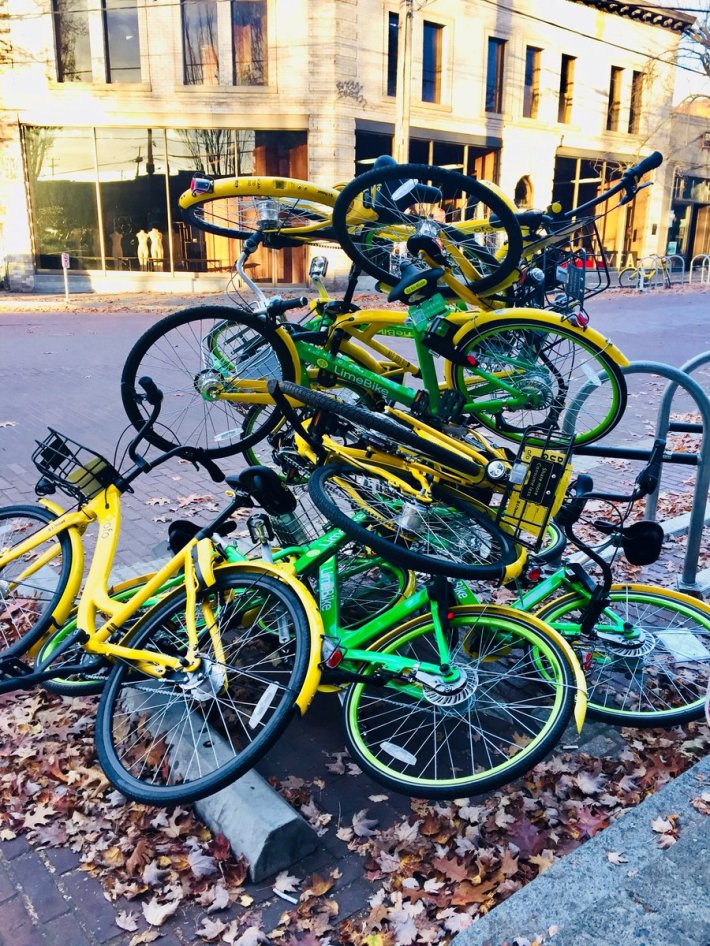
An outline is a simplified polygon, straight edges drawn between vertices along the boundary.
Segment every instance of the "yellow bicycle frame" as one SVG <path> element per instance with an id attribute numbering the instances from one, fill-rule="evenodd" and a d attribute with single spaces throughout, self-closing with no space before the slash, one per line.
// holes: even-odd
<path id="1" fill-rule="evenodd" d="M 131 662 L 148 675 L 159 678 L 172 670 L 195 670 L 199 665 L 197 624 L 195 616 L 198 590 L 214 585 L 217 573 L 225 569 L 235 569 L 240 572 L 272 574 L 291 588 L 297 595 L 305 610 L 310 630 L 310 651 L 306 681 L 297 701 L 300 711 L 304 712 L 317 689 L 320 678 L 320 653 L 323 628 L 316 604 L 309 592 L 294 576 L 289 565 L 274 566 L 267 563 L 231 563 L 215 567 L 217 552 L 210 539 L 192 539 L 165 566 L 146 578 L 131 598 L 124 602 L 113 600 L 109 590 L 109 578 L 117 547 L 120 529 L 120 491 L 112 484 L 77 510 L 64 511 L 55 503 L 43 499 L 42 505 L 57 515 L 57 519 L 0 555 L 0 568 L 38 548 L 52 538 L 64 532 L 69 536 L 72 550 L 71 567 L 67 584 L 52 614 L 50 632 L 60 627 L 72 612 L 84 573 L 83 535 L 90 524 L 97 523 L 98 534 L 84 589 L 79 599 L 76 626 L 89 636 L 83 645 L 87 652 L 113 659 L 120 658 Z M 166 582 L 182 572 L 185 582 L 162 600 L 185 591 L 187 647 L 184 657 L 171 656 L 130 646 L 128 637 L 117 643 L 108 639 L 129 622 L 149 599 L 159 594 Z M 203 616 L 218 662 L 225 659 L 218 628 L 208 602 L 201 602 Z M 39 554 L 14 580 L 20 584 L 59 554 L 60 548 L 56 545 Z M 101 621 L 99 615 L 107 616 L 107 620 Z"/>

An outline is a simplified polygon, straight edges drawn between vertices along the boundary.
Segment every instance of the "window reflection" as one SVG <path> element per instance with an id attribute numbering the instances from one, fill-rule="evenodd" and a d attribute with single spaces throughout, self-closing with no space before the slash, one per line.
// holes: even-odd
<path id="1" fill-rule="evenodd" d="M 75 81 L 92 82 L 92 71 L 88 24 L 87 0 L 53 0 L 53 6 L 58 77 L 60 82 L 71 82 Z"/>
<path id="2" fill-rule="evenodd" d="M 35 246 L 38 268 L 61 269 L 61 252 L 69 252 L 72 268 L 84 269 L 99 268 L 101 264 L 96 198 L 93 138 L 92 129 L 50 128 L 26 127 L 24 137 L 26 162 L 32 202 Z"/>
<path id="3" fill-rule="evenodd" d="M 103 9 L 106 51 L 107 81 L 111 83 L 133 83 L 140 82 L 142 78 L 141 74 L 138 18 L 135 0 L 103 0 Z"/>
<path id="4" fill-rule="evenodd" d="M 266 0 L 231 0 L 234 62 L 234 80 L 236 85 L 267 85 L 267 61 Z"/>
<path id="5" fill-rule="evenodd" d="M 216 0 L 182 0 L 183 48 L 184 78 L 185 84 L 195 84 L 214 85 L 218 83 L 217 9 Z"/>
<path id="6" fill-rule="evenodd" d="M 165 180 L 166 169 L 164 135 L 163 130 L 139 129 L 100 129 L 96 129 L 99 182 L 104 229 L 106 264 L 109 269 L 136 271 L 169 271 L 169 258 L 168 219 Z"/>

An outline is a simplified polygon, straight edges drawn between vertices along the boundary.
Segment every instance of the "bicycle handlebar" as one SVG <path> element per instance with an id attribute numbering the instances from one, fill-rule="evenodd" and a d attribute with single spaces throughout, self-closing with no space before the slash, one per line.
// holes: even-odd
<path id="1" fill-rule="evenodd" d="M 582 214 L 607 201 L 621 191 L 625 192 L 618 206 L 620 206 L 631 201 L 638 189 L 638 181 L 644 174 L 660 165 L 664 159 L 660 152 L 655 151 L 635 165 L 623 172 L 619 182 L 599 196 L 577 207 L 556 216 L 558 220 L 569 220 Z"/>
<path id="2" fill-rule="evenodd" d="M 308 305 L 308 299 L 304 295 L 290 300 L 283 300 L 276 296 L 270 300 L 267 307 L 270 315 L 280 315 L 291 309 L 298 308 L 302 308 Z"/>

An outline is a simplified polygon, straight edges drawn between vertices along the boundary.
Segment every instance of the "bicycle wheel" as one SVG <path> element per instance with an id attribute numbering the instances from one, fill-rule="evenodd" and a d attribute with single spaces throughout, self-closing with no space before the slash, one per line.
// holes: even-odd
<path id="1" fill-rule="evenodd" d="M 360 544 L 375 551 L 393 563 L 414 571 L 464 578 L 501 578 L 506 566 L 517 559 L 518 554 L 512 541 L 492 520 L 487 510 L 441 488 L 433 491 L 431 502 L 420 501 L 405 495 L 383 475 L 370 471 L 363 471 L 344 463 L 333 463 L 316 469 L 309 483 L 309 490 L 315 504 L 332 523 Z"/>
<path id="2" fill-rule="evenodd" d="M 78 642 L 63 652 L 51 669 L 56 672 L 56 676 L 41 683 L 44 688 L 59 695 L 72 696 L 80 696 L 95 695 L 101 692 L 110 671 L 110 665 L 106 660 L 97 666 L 95 655 L 89 654 Z M 36 663 L 39 664 L 51 656 L 63 642 L 67 635 L 76 629 L 76 621 L 69 621 L 59 630 L 46 639 L 42 644 L 37 654 Z M 64 667 L 86 665 L 86 671 L 65 672 Z"/>
<path id="3" fill-rule="evenodd" d="M 292 351 L 278 332 L 265 321 L 247 310 L 222 306 L 206 306 L 180 311 L 160 320 L 139 338 L 128 355 L 121 377 L 121 392 L 124 408 L 131 423 L 138 429 L 146 420 L 149 411 L 137 398 L 143 393 L 137 381 L 147 374 L 164 393 L 159 426 L 146 433 L 147 440 L 165 451 L 177 445 L 197 447 L 213 458 L 229 456 L 262 439 L 277 424 L 279 415 L 274 409 L 262 416 L 262 421 L 247 432 L 243 431 L 244 418 L 250 407 L 249 394 L 265 397 L 267 380 L 293 380 L 298 374 Z M 228 398 L 237 395 L 244 399 L 237 402 Z"/>
<path id="4" fill-rule="evenodd" d="M 261 228 L 270 246 L 275 238 L 283 237 L 298 242 L 308 242 L 312 239 L 328 239 L 332 210 L 338 192 L 318 187 L 306 181 L 284 178 L 250 177 L 215 181 L 211 193 L 194 195 L 188 190 L 178 199 L 182 214 L 186 222 L 199 229 L 220 236 L 244 240 Z"/>
<path id="5" fill-rule="evenodd" d="M 512 440 L 520 440 L 529 426 L 552 428 L 568 425 L 577 445 L 593 442 L 608 434 L 623 416 L 628 392 L 622 370 L 597 346 L 562 325 L 554 326 L 529 318 L 513 316 L 486 323 L 480 329 L 474 328 L 459 341 L 457 352 L 460 357 L 475 359 L 475 366 L 467 368 L 447 362 L 445 366 L 446 382 L 467 396 L 467 408 L 483 426 Z M 576 399 L 584 387 L 585 396 L 580 406 L 576 406 Z M 493 380 L 482 378 L 481 371 L 493 375 Z M 487 405 L 492 401 L 497 402 L 494 408 Z M 498 379 L 507 386 L 499 387 Z"/>
<path id="6" fill-rule="evenodd" d="M 55 514 L 40 506 L 26 505 L 16 505 L 0 508 L 0 656 L 21 656 L 53 627 L 53 614 L 67 587 L 72 564 L 72 552 L 69 534 L 64 531 L 16 559 L 3 563 L 3 556 L 20 543 L 30 538 L 57 518 Z"/>
<path id="7" fill-rule="evenodd" d="M 520 260 L 523 245 L 521 229 L 508 202 L 483 183 L 458 172 L 430 165 L 402 164 L 383 167 L 360 175 L 343 188 L 333 208 L 333 226 L 341 246 L 352 260 L 369 275 L 390 285 L 399 280 L 401 268 L 408 263 L 427 270 L 432 265 L 418 255 L 423 249 L 436 266 L 441 260 L 464 286 L 479 294 L 496 290 L 511 282 Z M 492 213 L 498 219 L 494 228 L 491 223 Z"/>
<path id="8" fill-rule="evenodd" d="M 541 548 L 530 557 L 539 563 L 553 563 L 558 562 L 568 544 L 568 540 L 563 531 L 554 521 L 550 521 L 545 529 Z"/>
<path id="9" fill-rule="evenodd" d="M 627 267 L 619 272 L 618 281 L 620 287 L 627 288 L 637 288 L 640 280 L 640 273 L 637 267 Z"/>
<path id="10" fill-rule="evenodd" d="M 348 546 L 338 552 L 339 627 L 349 630 L 356 628 L 386 613 L 414 591 L 415 577 L 411 572 L 370 553 L 358 546 Z"/>
<path id="11" fill-rule="evenodd" d="M 436 688 L 430 678 L 425 684 L 417 681 L 411 671 L 418 662 L 439 663 L 440 654 L 430 613 L 394 630 L 371 648 L 374 657 L 359 672 L 374 675 L 378 668 L 376 653 L 398 655 L 410 672 L 385 686 L 357 682 L 348 689 L 343 709 L 348 749 L 360 768 L 393 790 L 417 797 L 447 799 L 492 791 L 520 776 L 546 756 L 557 744 L 572 713 L 576 686 L 574 672 L 561 648 L 524 615 L 510 608 L 483 605 L 451 608 L 451 665 L 460 673 L 458 685 Z M 541 674 L 533 654 L 545 655 L 545 675 Z"/>
<path id="12" fill-rule="evenodd" d="M 705 693 L 710 673 L 710 608 L 696 599 L 680 593 L 650 586 L 631 584 L 616 584 L 610 592 L 611 603 L 598 622 L 593 633 L 570 632 L 569 625 L 581 622 L 584 603 L 573 593 L 544 605 L 536 614 L 554 627 L 558 621 L 579 657 L 587 678 L 589 715 L 615 724 L 644 727 L 669 726 L 702 718 Z M 637 635 L 620 633 L 619 624 L 627 631 L 637 631 Z"/>
<path id="13" fill-rule="evenodd" d="M 314 391 L 292 383 L 286 382 L 281 386 L 284 393 L 315 410 L 333 414 L 360 428 L 367 436 L 373 432 L 383 435 L 387 439 L 383 446 L 390 451 L 398 445 L 404 445 L 412 449 L 424 458 L 435 461 L 465 474 L 469 474 L 479 482 L 483 476 L 483 467 L 453 451 L 419 436 L 414 430 L 393 419 L 344 401 L 324 392 Z"/>
<path id="14" fill-rule="evenodd" d="M 276 740 L 294 714 L 297 698 L 305 680 L 310 643 L 308 621 L 299 599 L 289 587 L 269 576 L 224 568 L 211 588 L 198 594 L 198 603 L 210 604 L 225 656 L 220 660 L 207 627 L 201 629 L 199 645 L 200 667 L 193 672 L 169 673 L 160 680 L 141 671 L 134 663 L 117 662 L 104 688 L 97 715 L 96 740 L 99 761 L 111 783 L 126 797 L 146 804 L 167 805 L 190 802 L 212 794 L 248 771 Z M 132 647 L 179 656 L 186 652 L 185 598 L 183 590 L 159 606 L 154 614 L 138 626 L 127 642 Z"/>

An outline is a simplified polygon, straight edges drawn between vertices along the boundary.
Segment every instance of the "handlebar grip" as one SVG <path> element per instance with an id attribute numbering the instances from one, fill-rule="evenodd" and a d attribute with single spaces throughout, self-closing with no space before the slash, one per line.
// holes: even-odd
<path id="1" fill-rule="evenodd" d="M 214 482 L 223 482 L 225 479 L 225 475 L 218 465 L 201 453 L 196 458 L 197 463 L 203 466 Z"/>
<path id="2" fill-rule="evenodd" d="M 628 169 L 623 173 L 622 178 L 632 178 L 637 180 L 650 171 L 660 166 L 663 161 L 663 156 L 659 151 L 655 151 L 643 159 L 636 165 Z"/>
<path id="3" fill-rule="evenodd" d="M 658 487 L 666 444 L 665 439 L 657 439 L 654 443 L 649 460 L 646 466 L 641 470 L 636 479 L 636 491 L 639 498 L 654 493 Z"/>
<path id="4" fill-rule="evenodd" d="M 154 406 L 161 403 L 163 396 L 162 392 L 151 378 L 147 376 L 144 376 L 139 379 L 138 383 L 143 389 L 145 393 L 145 398 L 150 404 Z"/>
<path id="5" fill-rule="evenodd" d="M 304 296 L 289 300 L 273 300 L 269 305 L 269 312 L 273 314 L 281 314 L 291 309 L 298 308 L 302 308 L 308 305 L 308 301 L 307 297 Z"/>

